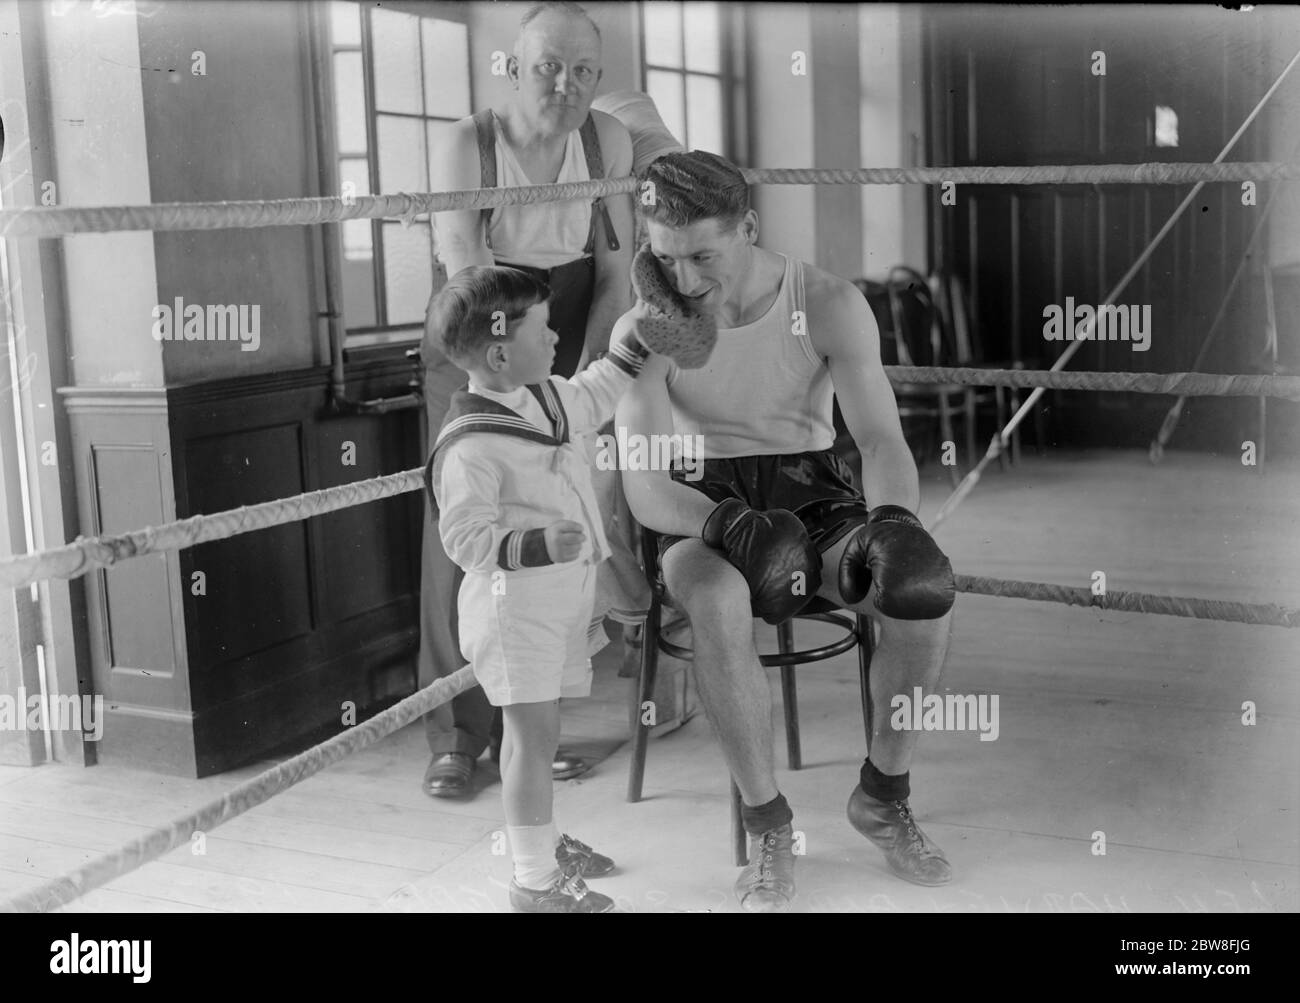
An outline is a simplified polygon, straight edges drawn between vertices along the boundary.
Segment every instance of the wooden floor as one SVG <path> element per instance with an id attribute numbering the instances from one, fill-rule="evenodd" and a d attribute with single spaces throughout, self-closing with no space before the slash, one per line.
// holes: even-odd
<path id="1" fill-rule="evenodd" d="M 1295 911 L 1300 905 L 1300 664 L 1295 631 L 961 596 L 941 690 L 999 696 L 999 738 L 982 743 L 974 732 L 924 734 L 912 769 L 912 808 L 954 865 L 955 882 L 941 889 L 919 889 L 889 876 L 878 853 L 850 829 L 842 814 L 863 754 L 852 657 L 804 670 L 799 681 L 805 769 L 790 773 L 778 745 L 778 781 L 792 805 L 806 851 L 797 863 L 801 911 Z M 502 911 L 509 872 L 495 771 L 484 761 L 479 796 L 465 803 L 429 800 L 419 789 L 427 753 L 419 726 L 407 728 L 208 834 L 203 851 L 184 847 L 82 898 L 70 910 L 185 911 Z M 959 571 L 1087 586 L 1095 570 L 1105 571 L 1108 587 L 1300 606 L 1300 467 L 1272 465 L 1262 477 L 1233 458 L 1172 453 L 1156 468 L 1142 454 L 1095 452 L 1034 458 L 1009 473 L 991 471 L 937 537 Z M 726 773 L 704 717 L 651 744 L 644 802 L 625 804 L 627 681 L 615 678 L 613 657 L 600 658 L 594 699 L 565 705 L 565 734 L 601 763 L 589 777 L 556 786 L 559 825 L 619 860 L 620 872 L 597 885 L 630 911 L 732 911 Z M 0 767 L 0 899 L 66 871 L 203 803 L 269 764 L 196 782 L 110 767 Z M 926 477 L 924 517 L 947 495 L 947 482 L 932 470 Z M 815 640 L 823 627 L 804 626 L 796 640 Z M 1247 700 L 1257 708 L 1254 726 L 1241 722 Z"/>

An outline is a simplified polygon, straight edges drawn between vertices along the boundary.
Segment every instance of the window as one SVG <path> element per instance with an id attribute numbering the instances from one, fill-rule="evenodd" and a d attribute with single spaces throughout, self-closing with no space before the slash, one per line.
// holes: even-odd
<path id="1" fill-rule="evenodd" d="M 1178 118 L 1176 112 L 1168 106 L 1155 105 L 1154 121 L 1155 147 L 1178 147 Z"/>
<path id="2" fill-rule="evenodd" d="M 337 171 L 342 193 L 359 195 L 430 191 L 429 154 L 447 125 L 471 113 L 468 28 L 462 23 L 342 0 L 332 0 L 329 11 L 330 51 L 333 80 Z M 342 223 L 342 305 L 350 344 L 376 343 L 404 336 L 422 324 L 436 266 L 433 229 L 426 213 L 409 226 L 390 220 L 352 220 Z"/>
<path id="3" fill-rule="evenodd" d="M 644 90 L 653 98 L 666 126 L 689 149 L 699 149 L 730 157 L 731 138 L 726 127 L 732 82 L 725 27 L 719 3 L 648 2 L 641 4 L 644 75 Z"/>

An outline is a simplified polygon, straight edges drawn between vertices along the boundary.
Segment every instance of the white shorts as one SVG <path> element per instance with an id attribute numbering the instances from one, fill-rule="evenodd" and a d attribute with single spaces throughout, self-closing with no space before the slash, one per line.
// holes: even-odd
<path id="1" fill-rule="evenodd" d="M 495 572 L 466 574 L 458 598 L 461 649 L 491 705 L 497 706 L 590 695 L 593 671 L 588 653 L 588 633 L 592 615 L 596 569 L 591 564 L 574 564 L 550 567 L 534 573 Z"/>

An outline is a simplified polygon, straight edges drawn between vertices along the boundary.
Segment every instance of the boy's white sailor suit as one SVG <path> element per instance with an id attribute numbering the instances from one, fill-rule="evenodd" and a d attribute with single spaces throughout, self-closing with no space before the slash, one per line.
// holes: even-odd
<path id="1" fill-rule="evenodd" d="M 570 379 L 557 376 L 503 395 L 475 387 L 456 393 L 425 469 L 425 487 L 437 515 L 441 539 L 449 558 L 466 572 L 458 597 L 461 649 L 493 706 L 589 695 L 592 670 L 587 650 L 597 565 L 610 554 L 591 479 L 587 437 L 610 418 L 617 402 L 631 384 L 649 354 L 632 339 Z M 586 534 L 577 560 L 560 564 L 551 562 L 544 539 L 544 528 L 562 519 L 580 524 Z"/>

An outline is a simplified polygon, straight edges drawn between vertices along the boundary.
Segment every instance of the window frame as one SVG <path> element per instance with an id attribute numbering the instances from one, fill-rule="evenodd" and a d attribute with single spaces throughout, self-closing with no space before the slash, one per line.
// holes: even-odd
<path id="1" fill-rule="evenodd" d="M 734 56 L 735 42 L 731 4 L 715 1 L 718 23 L 719 71 L 715 72 L 688 69 L 686 65 L 686 28 L 684 15 L 680 19 L 680 42 L 682 49 L 682 66 L 678 67 L 648 62 L 646 50 L 646 17 L 648 2 L 641 0 L 637 4 L 638 54 L 640 69 L 640 90 L 649 95 L 648 76 L 651 71 L 674 74 L 681 79 L 682 93 L 681 119 L 686 135 L 677 138 L 690 150 L 687 79 L 692 76 L 717 79 L 720 86 L 720 107 L 722 111 L 722 132 L 724 149 L 717 152 L 734 163 L 738 161 L 737 145 L 740 138 L 736 116 L 732 114 L 740 84 L 737 75 L 737 61 Z M 685 0 L 650 0 L 657 3 L 673 3 L 683 14 L 690 4 Z"/>
<path id="2" fill-rule="evenodd" d="M 317 123 L 320 136 L 328 145 L 321 155 L 328 160 L 335 190 L 341 190 L 341 166 L 344 159 L 335 125 L 338 112 L 334 69 L 337 52 L 360 52 L 367 151 L 365 155 L 369 189 L 372 194 L 390 194 L 379 190 L 380 171 L 378 141 L 380 115 L 421 122 L 426 143 L 425 166 L 428 170 L 427 134 L 430 123 L 453 123 L 463 118 L 412 112 L 380 111 L 375 104 L 375 49 L 371 14 L 377 9 L 412 16 L 422 20 L 451 22 L 465 26 L 466 67 L 472 67 L 473 48 L 468 14 L 458 5 L 442 5 L 433 13 L 427 5 L 393 0 L 381 4 L 363 0 L 334 0 L 356 5 L 360 24 L 360 43 L 339 43 L 335 40 L 330 9 L 321 4 L 321 43 L 324 50 L 322 63 L 329 78 L 329 106 L 319 111 L 328 121 Z M 328 252 L 337 256 L 340 287 L 333 291 L 344 332 L 344 349 L 372 348 L 418 341 L 423 335 L 423 320 L 400 323 L 389 323 L 383 234 L 386 225 L 401 225 L 390 220 L 369 218 L 372 251 L 370 272 L 375 306 L 375 323 L 348 327 L 341 279 L 344 256 L 344 238 L 341 224 Z M 439 266 L 432 214 L 421 213 L 410 224 L 427 228 L 433 269 L 429 277 L 435 282 Z M 425 33 L 417 32 L 422 104 L 424 99 Z M 475 89 L 472 68 L 466 81 L 470 114 L 474 107 Z"/>

